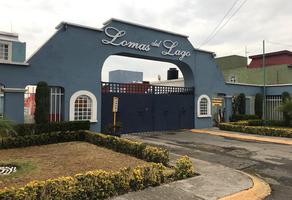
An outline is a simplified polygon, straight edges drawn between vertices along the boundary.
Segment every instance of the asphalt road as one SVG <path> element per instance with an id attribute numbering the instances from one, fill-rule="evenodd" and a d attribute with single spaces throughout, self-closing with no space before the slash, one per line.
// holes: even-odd
<path id="1" fill-rule="evenodd" d="M 217 163 L 236 169 L 244 171 L 253 175 L 257 175 L 269 183 L 272 189 L 272 194 L 265 200 L 292 200 L 292 146 L 268 143 L 241 141 L 217 136 L 213 136 L 205 134 L 197 134 L 186 131 L 169 131 L 171 132 L 136 134 L 134 136 L 149 143 L 154 143 L 168 148 L 171 152 L 182 155 L 185 155 L 210 162 Z M 128 137 L 132 137 L 134 135 L 129 135 Z"/>

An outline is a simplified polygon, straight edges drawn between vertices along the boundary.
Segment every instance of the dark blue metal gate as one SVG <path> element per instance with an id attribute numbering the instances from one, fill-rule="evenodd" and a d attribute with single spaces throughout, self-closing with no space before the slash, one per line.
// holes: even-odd
<path id="1" fill-rule="evenodd" d="M 133 83 L 131 84 L 102 82 L 102 116 L 101 118 L 102 132 L 109 133 L 113 131 L 113 116 L 112 109 L 113 97 L 119 97 L 119 103 L 117 115 L 117 131 L 120 133 L 143 132 L 150 131 L 161 131 L 168 130 L 187 129 L 194 128 L 194 89 L 185 87 L 157 86 L 146 84 Z"/>

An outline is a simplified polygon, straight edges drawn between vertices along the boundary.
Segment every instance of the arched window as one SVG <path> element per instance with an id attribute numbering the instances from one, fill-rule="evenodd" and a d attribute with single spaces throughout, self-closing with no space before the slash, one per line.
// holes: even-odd
<path id="1" fill-rule="evenodd" d="M 88 91 L 83 90 L 81 91 L 76 92 L 71 96 L 70 101 L 70 115 L 69 117 L 70 121 L 83 121 L 87 120 L 91 122 L 96 122 L 97 120 L 97 105 L 96 98 L 92 93 Z"/>
<path id="2" fill-rule="evenodd" d="M 210 98 L 206 95 L 201 95 L 198 99 L 197 107 L 198 117 L 211 117 L 211 102 Z"/>
<path id="3" fill-rule="evenodd" d="M 75 101 L 74 106 L 74 120 L 91 120 L 92 106 L 92 101 L 90 97 L 86 95 L 81 95 L 80 97 L 79 95 Z"/>

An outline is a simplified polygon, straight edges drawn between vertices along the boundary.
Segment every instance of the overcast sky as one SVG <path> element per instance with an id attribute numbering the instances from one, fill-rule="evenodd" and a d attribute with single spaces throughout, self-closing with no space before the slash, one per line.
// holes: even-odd
<path id="1" fill-rule="evenodd" d="M 0 31 L 11 31 L 19 33 L 21 41 L 27 42 L 27 58 L 55 32 L 55 27 L 62 21 L 72 22 L 99 28 L 102 27 L 102 23 L 112 17 L 126 20 L 188 35 L 194 47 L 200 47 L 235 2 L 238 2 L 228 16 L 230 16 L 236 11 L 245 0 L 147 0 L 143 1 L 135 0 L 107 0 L 105 1 L 96 0 L 0 0 Z M 228 17 L 222 24 L 227 23 L 208 43 L 201 47 L 206 50 L 213 51 L 219 56 L 232 55 L 232 54 L 245 55 L 247 50 L 247 55 L 251 55 L 261 53 L 262 41 L 264 38 L 267 42 L 267 52 L 286 49 L 292 50 L 292 0 L 247 0 L 234 16 L 226 23 Z M 112 57 L 106 61 L 103 72 L 104 80 L 107 80 L 107 74 L 109 70 L 120 69 L 143 71 L 145 80 L 156 80 L 159 73 L 164 78 L 168 67 L 174 67 L 171 64 L 124 58 Z"/>

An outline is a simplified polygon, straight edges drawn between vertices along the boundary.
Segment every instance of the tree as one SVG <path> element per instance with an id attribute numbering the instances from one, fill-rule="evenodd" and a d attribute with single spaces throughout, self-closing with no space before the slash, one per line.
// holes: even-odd
<path id="1" fill-rule="evenodd" d="M 245 114 L 246 106 L 246 98 L 244 93 L 240 93 L 242 94 L 238 94 L 240 95 L 237 97 L 238 113 L 243 115 Z"/>
<path id="2" fill-rule="evenodd" d="M 287 92 L 283 92 L 282 95 L 282 104 L 280 108 L 280 109 L 283 113 L 283 115 L 284 121 L 286 125 L 289 125 L 292 118 L 290 114 L 289 116 L 289 103 L 291 100 L 290 94 Z"/>
<path id="3" fill-rule="evenodd" d="M 263 114 L 263 95 L 261 93 L 257 93 L 255 97 L 255 109 L 254 107 L 255 111 L 255 114 L 260 118 L 262 118 Z"/>
<path id="4" fill-rule="evenodd" d="M 35 100 L 36 104 L 35 117 L 35 122 L 38 124 L 44 123 L 48 123 L 49 119 L 49 108 L 50 104 L 49 93 L 49 88 L 46 82 L 39 82 L 37 85 Z"/>
<path id="5" fill-rule="evenodd" d="M 290 126 L 292 125 L 292 99 L 288 99 L 290 100 L 285 101 L 284 100 L 279 108 L 280 111 L 284 113 L 283 114 L 285 113 L 286 118 L 284 118 L 285 122 L 285 125 Z"/>

